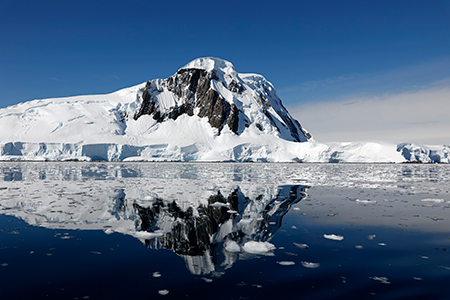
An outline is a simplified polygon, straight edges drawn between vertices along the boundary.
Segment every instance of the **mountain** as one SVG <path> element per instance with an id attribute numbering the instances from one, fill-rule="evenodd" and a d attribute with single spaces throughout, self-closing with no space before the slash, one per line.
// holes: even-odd
<path id="1" fill-rule="evenodd" d="M 274 86 L 261 75 L 238 73 L 230 62 L 217 58 L 207 57 L 196 59 L 178 70 L 175 74 L 166 79 L 156 79 L 106 95 L 92 95 L 36 100 L 0 109 L 0 160 L 50 160 L 157 161 L 259 161 L 282 162 L 394 162 L 417 160 L 417 155 L 411 155 L 412 148 L 380 143 L 345 143 L 323 144 L 316 142 L 308 132 L 288 112 L 277 95 Z M 445 147 L 439 147 L 430 158 L 421 161 L 438 162 L 448 162 L 450 157 Z"/>

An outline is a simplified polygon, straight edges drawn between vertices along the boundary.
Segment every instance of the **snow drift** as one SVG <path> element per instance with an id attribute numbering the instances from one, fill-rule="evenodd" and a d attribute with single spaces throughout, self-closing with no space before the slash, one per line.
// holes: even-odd
<path id="1" fill-rule="evenodd" d="M 303 126 L 290 115 L 277 95 L 274 86 L 261 75 L 238 73 L 230 62 L 216 58 L 207 57 L 194 60 L 166 79 L 156 79 L 109 94 L 37 100 L 26 102 L 0 110 L 0 160 L 63 160 L 148 161 L 257 161 L 280 162 L 288 161 L 307 162 L 400 162 L 404 161 L 449 162 L 449 146 L 437 146 L 430 148 L 402 144 L 398 145 L 375 143 L 357 143 L 323 144 L 316 142 Z"/>

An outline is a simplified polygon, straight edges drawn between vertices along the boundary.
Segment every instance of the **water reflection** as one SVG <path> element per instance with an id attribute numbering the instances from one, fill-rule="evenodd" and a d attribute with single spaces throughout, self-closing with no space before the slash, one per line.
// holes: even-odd
<path id="1" fill-rule="evenodd" d="M 57 230 L 40 230 L 13 219 L 2 216 L 0 272 L 5 273 L 1 293 L 6 298 L 41 298 L 52 299 L 113 298 L 147 298 L 164 294 L 166 298 L 178 299 L 188 297 L 200 299 L 277 298 L 282 291 L 284 298 L 298 299 L 300 290 L 302 299 L 365 299 L 374 295 L 381 299 L 406 298 L 413 294 L 418 299 L 449 299 L 445 283 L 449 280 L 449 253 L 450 165 L 337 164 L 131 163 L 22 163 L 0 163 L 0 213 L 20 218 L 29 224 Z M 110 289 L 120 276 L 122 289 Z M 182 258 L 187 267 L 173 259 L 176 255 Z M 23 289 L 25 282 L 34 289 Z M 71 233 L 66 229 L 81 229 Z M 168 250 L 153 251 L 146 248 Z M 252 257 L 257 259 L 239 261 Z"/>
<path id="2" fill-rule="evenodd" d="M 292 205 L 300 201 L 305 195 L 306 185 L 282 185 L 252 182 L 235 181 L 236 176 L 243 177 L 242 170 L 216 180 L 205 180 L 204 175 L 198 168 L 203 166 L 188 165 L 179 169 L 170 176 L 164 176 L 160 169 L 148 170 L 144 173 L 151 176 L 157 173 L 157 177 L 145 177 L 143 170 L 138 168 L 134 169 L 122 165 L 94 164 L 65 165 L 57 164 L 41 165 L 37 164 L 19 165 L 9 168 L 3 168 L 3 182 L 0 197 L 0 207 L 3 214 L 16 216 L 33 225 L 56 229 L 104 230 L 107 234 L 121 233 L 133 236 L 141 240 L 150 249 L 168 249 L 183 257 L 190 272 L 194 274 L 212 274 L 218 276 L 233 265 L 237 260 L 248 256 L 244 246 L 249 241 L 263 244 L 270 241 L 282 224 L 283 217 L 289 210 Z M 169 175 L 172 166 L 166 163 L 165 168 L 165 175 Z"/>

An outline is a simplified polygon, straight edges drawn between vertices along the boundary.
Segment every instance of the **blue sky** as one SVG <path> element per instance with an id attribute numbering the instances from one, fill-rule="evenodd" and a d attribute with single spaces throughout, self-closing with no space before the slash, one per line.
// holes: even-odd
<path id="1" fill-rule="evenodd" d="M 335 102 L 415 92 L 424 90 L 449 87 L 450 73 L 450 1 L 382 1 L 320 1 L 233 1 L 120 1 L 0 0 L 0 108 L 33 99 L 75 95 L 107 93 L 155 78 L 166 78 L 189 61 L 202 56 L 213 56 L 223 58 L 233 63 L 238 72 L 252 72 L 262 74 L 273 83 L 286 106 L 298 109 L 302 104 L 319 105 L 323 102 Z"/>

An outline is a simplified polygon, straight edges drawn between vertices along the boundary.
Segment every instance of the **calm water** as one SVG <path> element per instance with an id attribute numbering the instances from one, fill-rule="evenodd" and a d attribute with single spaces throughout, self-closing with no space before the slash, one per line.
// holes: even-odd
<path id="1" fill-rule="evenodd" d="M 0 163 L 0 299 L 249 299 L 450 299 L 450 165 L 334 164 L 135 163 L 23 163 Z"/>

